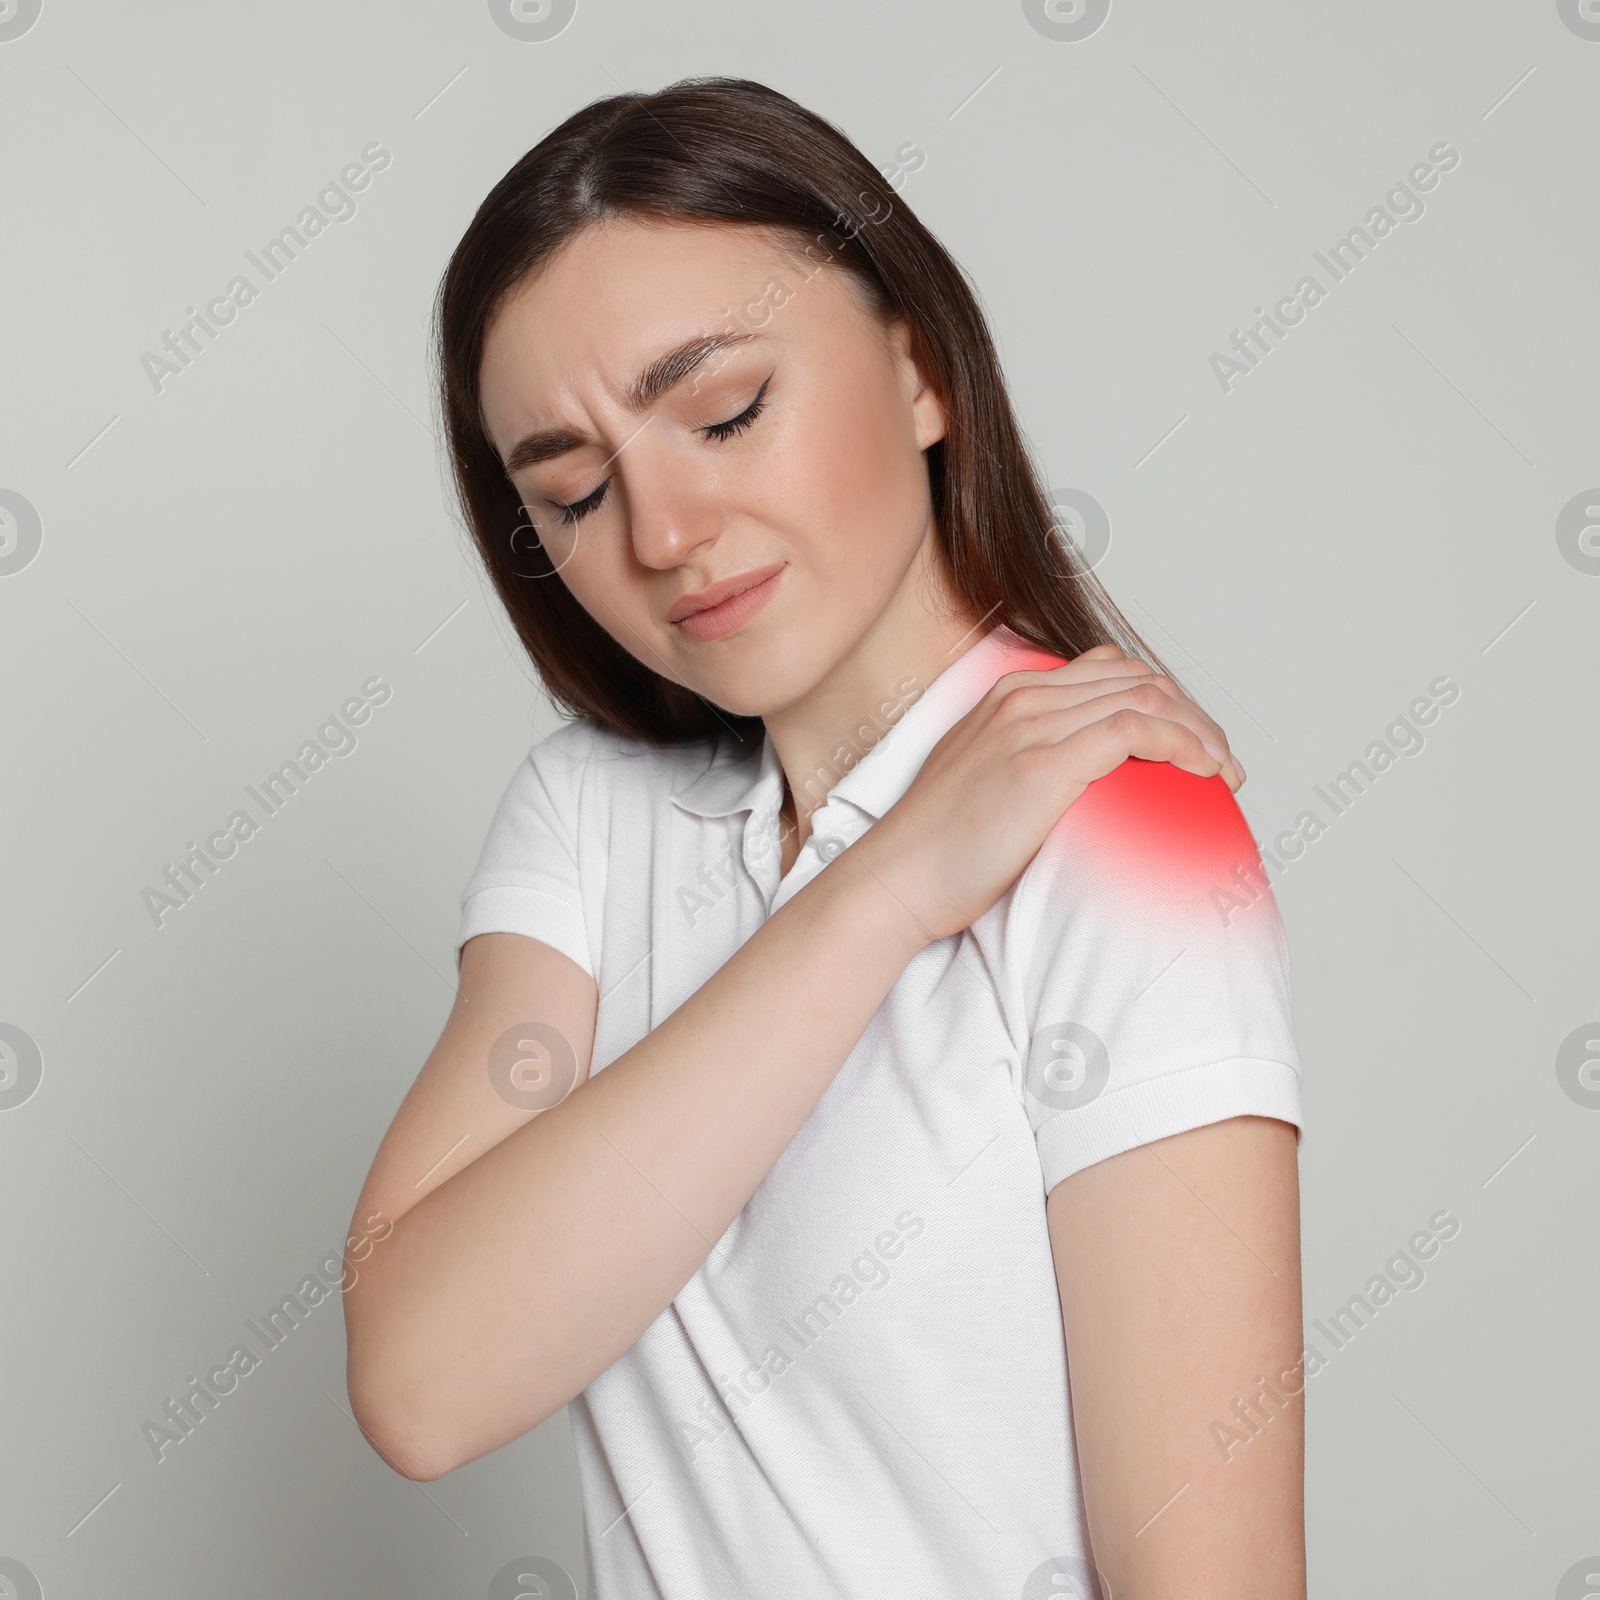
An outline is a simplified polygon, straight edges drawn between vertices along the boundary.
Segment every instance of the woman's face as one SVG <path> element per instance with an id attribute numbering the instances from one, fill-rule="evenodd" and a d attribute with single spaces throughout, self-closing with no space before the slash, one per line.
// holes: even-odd
<path id="1" fill-rule="evenodd" d="M 734 713 L 763 716 L 798 702 L 875 631 L 889 641 L 924 618 L 934 541 L 924 449 L 944 433 L 943 411 L 918 374 L 903 326 L 885 329 L 866 312 L 818 244 L 815 262 L 799 262 L 758 229 L 610 221 L 587 228 L 507 300 L 489 328 L 481 369 L 482 408 L 488 432 L 562 580 L 585 610 L 639 661 Z M 744 589 L 742 598 L 684 615 L 726 589 Z"/>

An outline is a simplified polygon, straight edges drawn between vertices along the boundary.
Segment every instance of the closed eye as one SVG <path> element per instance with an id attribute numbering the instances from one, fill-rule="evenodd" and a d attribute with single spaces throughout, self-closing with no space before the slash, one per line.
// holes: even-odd
<path id="1" fill-rule="evenodd" d="M 769 375 L 748 407 L 738 415 L 723 422 L 702 427 L 698 431 L 709 440 L 722 442 L 748 429 L 761 415 L 765 408 L 765 395 L 772 379 Z M 611 479 L 605 479 L 596 489 L 579 501 L 570 503 L 551 502 L 564 524 L 570 525 L 598 509 L 604 501 Z"/>
<path id="2" fill-rule="evenodd" d="M 570 525 L 598 508 L 604 499 L 610 480 L 606 479 L 593 491 L 580 501 L 566 504 L 552 502 L 563 523 Z"/>
<path id="3" fill-rule="evenodd" d="M 771 381 L 770 375 L 761 386 L 749 407 L 737 416 L 721 423 L 710 425 L 699 430 L 707 438 L 720 441 L 731 437 L 750 427 L 764 410 L 764 398 Z"/>

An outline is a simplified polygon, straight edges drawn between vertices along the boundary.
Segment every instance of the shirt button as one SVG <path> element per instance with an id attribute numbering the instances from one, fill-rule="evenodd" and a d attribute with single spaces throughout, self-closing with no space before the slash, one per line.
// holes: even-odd
<path id="1" fill-rule="evenodd" d="M 842 840 L 830 837 L 818 842 L 818 852 L 823 862 L 830 862 L 843 852 L 846 846 Z"/>

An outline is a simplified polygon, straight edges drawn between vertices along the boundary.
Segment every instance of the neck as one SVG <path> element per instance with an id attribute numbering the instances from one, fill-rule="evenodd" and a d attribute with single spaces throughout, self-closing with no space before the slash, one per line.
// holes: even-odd
<path id="1" fill-rule="evenodd" d="M 818 685 L 799 700 L 763 719 L 787 782 L 783 809 L 788 828 L 795 829 L 791 848 L 797 851 L 810 834 L 809 816 L 823 805 L 830 790 L 880 739 L 927 686 L 994 627 L 994 619 L 983 620 L 952 590 L 931 538 L 925 542 L 890 605 Z"/>

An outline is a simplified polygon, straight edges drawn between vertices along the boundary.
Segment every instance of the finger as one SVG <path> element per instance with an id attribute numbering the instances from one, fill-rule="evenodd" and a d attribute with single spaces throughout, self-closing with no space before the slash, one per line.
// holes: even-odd
<path id="1" fill-rule="evenodd" d="M 1245 780 L 1244 768 L 1232 754 L 1226 732 L 1222 726 L 1168 677 L 1157 674 L 1149 681 L 1172 701 L 1175 715 L 1193 728 L 1206 746 L 1222 765 L 1222 774 L 1235 793 Z"/>
<path id="2" fill-rule="evenodd" d="M 1124 659 L 1124 653 L 1117 645 L 1108 643 L 1092 647 L 1073 659 L 1080 661 L 1094 659 Z"/>
<path id="3" fill-rule="evenodd" d="M 1183 722 L 1209 751 L 1231 792 L 1237 792 L 1245 777 L 1229 749 L 1226 733 L 1216 721 L 1171 681 L 1137 658 L 1097 656 L 1089 668 L 1080 666 L 1092 653 L 1055 668 L 1007 673 L 993 686 L 998 698 L 1006 699 L 1025 690 L 1024 700 L 1043 700 L 1046 710 L 1060 705 L 1085 706 L 1140 690 L 1146 691 L 1136 700 L 1098 706 L 1095 715 L 1108 715 L 1128 703 L 1137 710 Z M 1055 689 L 1062 698 L 1040 694 L 1044 689 Z"/>
<path id="4" fill-rule="evenodd" d="M 1064 748 L 1073 746 L 1073 760 L 1086 757 L 1096 775 L 1106 775 L 1130 756 L 1153 761 L 1163 761 L 1201 777 L 1219 776 L 1219 763 L 1189 727 L 1180 722 L 1125 707 L 1078 727 L 1058 741 Z"/>
<path id="5" fill-rule="evenodd" d="M 1038 669 L 1019 669 L 1003 674 L 992 686 L 991 691 L 1000 699 L 1018 688 L 1042 685 L 1067 685 L 1103 682 L 1124 682 L 1154 676 L 1153 669 L 1134 658 L 1084 655 L 1054 667 Z"/>
<path id="6" fill-rule="evenodd" d="M 1150 681 L 1176 704 L 1189 707 L 1192 712 L 1209 731 L 1211 742 L 1227 749 L 1226 733 L 1210 714 L 1168 676 L 1154 672 Z"/>
<path id="7" fill-rule="evenodd" d="M 1165 760 L 1203 777 L 1226 775 L 1228 760 L 1208 748 L 1205 738 L 1181 714 L 1188 703 L 1155 696 L 1148 685 L 1136 685 L 1069 702 L 1052 711 L 1041 708 L 1034 712 L 1038 743 L 1062 743 L 1078 734 L 1098 729 L 1096 740 L 1109 735 L 1124 740 L 1125 753 L 1144 755 L 1147 746 L 1156 752 L 1146 758 Z M 1128 746 L 1129 737 L 1139 742 Z M 1153 735 L 1146 723 L 1157 729 Z"/>
<path id="8" fill-rule="evenodd" d="M 1180 723 L 1191 731 L 1209 755 L 1217 762 L 1220 774 L 1235 794 L 1244 781 L 1243 773 L 1227 744 L 1226 735 L 1220 725 L 1185 695 L 1167 693 L 1167 710 L 1157 714 Z M 1159 680 L 1151 686 L 1166 692 Z"/>
<path id="9" fill-rule="evenodd" d="M 1170 717 L 1186 715 L 1184 708 L 1192 703 L 1169 697 L 1155 689 L 1148 667 L 1135 669 L 1133 663 L 1107 663 L 1102 675 L 1064 679 L 1057 675 L 1060 669 L 1037 673 L 1015 673 L 1000 681 L 1004 691 L 997 697 L 1001 703 L 1029 715 L 1046 715 L 1073 707 L 1095 707 L 1084 720 L 1109 714 L 1125 704 L 1149 714 Z M 1116 671 L 1119 665 L 1133 670 Z"/>

